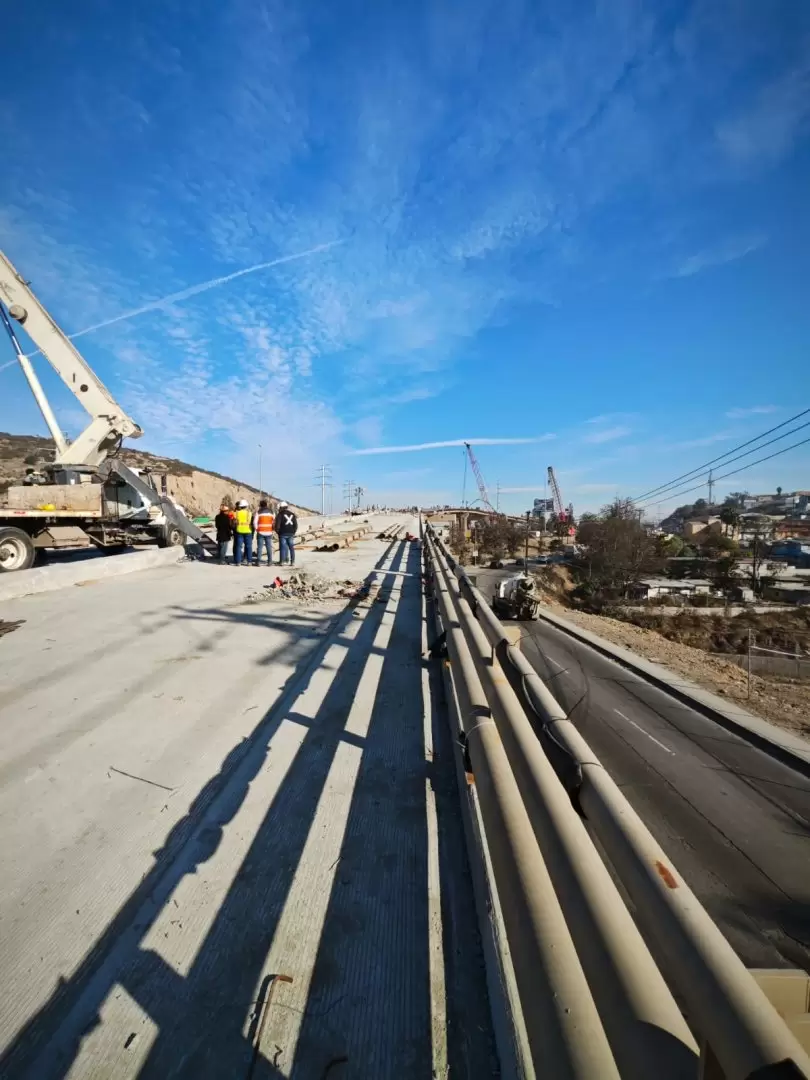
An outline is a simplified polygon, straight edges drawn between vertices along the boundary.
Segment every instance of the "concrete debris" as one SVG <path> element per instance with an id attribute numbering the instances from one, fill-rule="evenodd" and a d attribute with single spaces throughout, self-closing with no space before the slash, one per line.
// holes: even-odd
<path id="1" fill-rule="evenodd" d="M 0 636 L 10 633 L 20 627 L 24 622 L 24 620 L 17 621 L 15 622 L 0 620 Z"/>
<path id="2" fill-rule="evenodd" d="M 292 574 L 285 580 L 280 577 L 249 594 L 245 599 L 245 603 L 260 603 L 268 601 L 284 601 L 305 604 L 317 603 L 333 600 L 361 597 L 367 594 L 369 586 L 349 580 L 334 581 L 312 573 L 301 572 Z"/>

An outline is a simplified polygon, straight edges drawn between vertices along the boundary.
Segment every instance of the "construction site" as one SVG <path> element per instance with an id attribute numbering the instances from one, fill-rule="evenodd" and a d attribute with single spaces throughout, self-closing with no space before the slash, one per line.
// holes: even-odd
<path id="1" fill-rule="evenodd" d="M 530 513 L 509 533 L 516 564 L 469 573 L 445 543 L 447 527 L 465 544 L 496 515 L 471 444 L 464 443 L 481 502 L 442 514 L 299 514 L 295 565 L 224 566 L 212 533 L 149 468 L 123 460 L 122 441 L 142 434 L 5 257 L 0 260 L 0 316 L 55 448 L 7 491 L 0 509 L 0 789 L 4 997 L 0 1010 L 0 1072 L 5 1078 L 272 1078 L 497 1078 L 720 1080 L 810 1077 L 810 743 L 572 621 L 544 602 L 528 564 L 541 556 Z M 17 333 L 22 328 L 90 416 L 86 429 L 67 441 Z M 571 539 L 573 516 L 549 467 L 557 540 Z"/>

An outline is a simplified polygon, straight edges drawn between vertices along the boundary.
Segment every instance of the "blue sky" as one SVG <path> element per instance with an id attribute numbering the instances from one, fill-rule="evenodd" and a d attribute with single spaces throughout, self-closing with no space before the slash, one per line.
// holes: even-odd
<path id="1" fill-rule="evenodd" d="M 336 506 L 344 480 L 362 482 L 375 501 L 458 501 L 464 464 L 459 446 L 381 453 L 372 450 L 473 439 L 488 485 L 524 489 L 503 494 L 502 507 L 522 511 L 551 463 L 578 510 L 598 506 L 616 493 L 639 495 L 810 405 L 810 6 L 791 0 L 696 0 L 692 2 L 467 0 L 397 3 L 165 0 L 138 4 L 45 0 L 7 13 L 4 23 L 0 243 L 68 334 L 105 324 L 76 340 L 91 363 L 146 432 L 141 446 L 257 482 L 258 442 L 263 444 L 265 482 L 280 493 L 314 505 L 314 469 L 326 461 L 333 468 Z M 719 485 L 724 489 L 810 488 L 810 444 Z M 0 430 L 45 431 L 17 368 L 0 370 Z M 40 361 L 41 375 L 68 430 L 76 430 L 83 414 Z M 191 287 L 261 266 L 199 292 Z M 0 368 L 12 355 L 0 342 Z"/>

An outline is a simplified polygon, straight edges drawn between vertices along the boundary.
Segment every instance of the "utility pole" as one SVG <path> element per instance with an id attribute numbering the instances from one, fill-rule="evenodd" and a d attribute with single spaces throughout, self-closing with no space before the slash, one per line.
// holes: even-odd
<path id="1" fill-rule="evenodd" d="M 524 569 L 528 572 L 529 546 L 529 540 L 530 518 L 531 514 L 528 510 L 526 513 L 526 531 L 525 546 Z"/>
<path id="2" fill-rule="evenodd" d="M 710 469 L 708 477 L 708 501 L 710 506 L 713 505 L 713 489 L 714 485 L 713 476 L 713 470 Z"/>
<path id="3" fill-rule="evenodd" d="M 464 454 L 464 472 L 463 477 L 462 500 L 462 508 L 466 508 L 466 490 L 467 474 L 468 458 L 465 447 L 463 452 Z"/>
<path id="4" fill-rule="evenodd" d="M 496 485 L 496 511 L 500 514 L 500 500 L 501 486 L 499 480 Z"/>
<path id="5" fill-rule="evenodd" d="M 318 474 L 315 479 L 315 486 L 320 486 L 321 490 L 321 515 L 325 517 L 326 487 L 332 488 L 332 483 L 331 466 L 327 464 L 320 466 Z"/>
<path id="6" fill-rule="evenodd" d="M 258 442 L 258 453 L 259 451 L 258 462 L 259 490 L 260 498 L 263 493 L 262 463 L 262 444 Z"/>

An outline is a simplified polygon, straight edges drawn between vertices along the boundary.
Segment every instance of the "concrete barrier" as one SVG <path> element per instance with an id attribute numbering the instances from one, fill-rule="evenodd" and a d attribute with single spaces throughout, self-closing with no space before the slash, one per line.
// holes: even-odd
<path id="1" fill-rule="evenodd" d="M 34 594 L 46 592 L 161 566 L 170 565 L 185 559 L 186 553 L 183 547 L 140 550 L 129 549 L 76 562 L 38 567 L 12 573 L 0 574 L 0 602 Z"/>
<path id="2" fill-rule="evenodd" d="M 810 742 L 778 727 L 669 670 L 572 623 L 541 607 L 539 617 L 631 670 L 739 736 L 752 742 L 790 766 L 810 776 Z"/>

